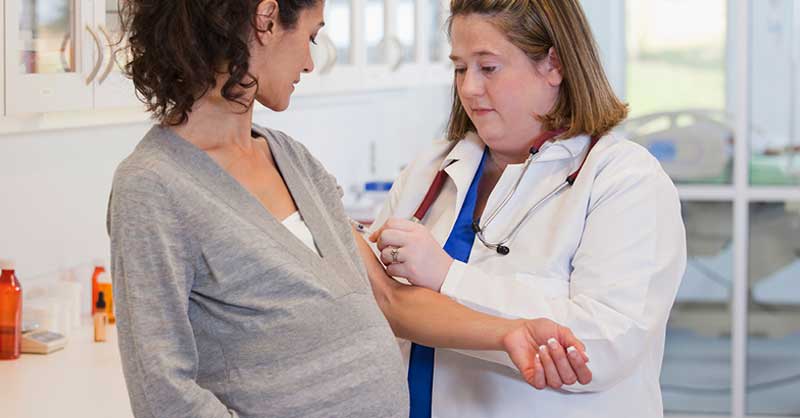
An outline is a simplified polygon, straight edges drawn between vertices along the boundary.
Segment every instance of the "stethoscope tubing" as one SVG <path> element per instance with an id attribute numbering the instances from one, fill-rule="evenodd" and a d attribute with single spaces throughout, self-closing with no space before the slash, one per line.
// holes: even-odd
<path id="1" fill-rule="evenodd" d="M 476 235 L 484 246 L 497 250 L 502 255 L 506 255 L 510 249 L 505 245 L 514 239 L 521 228 L 527 221 L 539 208 L 550 200 L 563 190 L 570 186 L 569 182 L 565 181 L 555 189 L 549 193 L 528 210 L 523 217 L 507 235 L 502 239 L 496 243 L 491 243 L 486 240 L 484 236 L 484 232 L 489 225 L 489 220 L 481 227 L 479 226 L 476 231 Z M 507 250 L 500 250 L 501 247 L 505 247 Z"/>
<path id="2" fill-rule="evenodd" d="M 566 131 L 564 129 L 545 132 L 536 139 L 521 173 L 510 190 L 498 206 L 494 209 L 481 226 L 479 221 L 474 221 L 472 225 L 473 230 L 482 244 L 488 248 L 496 250 L 499 255 L 506 255 L 511 251 L 506 244 L 513 240 L 527 220 L 542 206 L 567 187 L 571 187 L 582 169 L 591 151 L 600 138 L 592 138 L 587 151 L 579 167 L 570 174 L 561 184 L 531 207 L 522 218 L 503 239 L 495 243 L 489 242 L 485 239 L 484 231 L 506 206 L 516 192 L 522 180 L 527 173 L 531 164 L 538 154 L 538 150 L 541 144 Z M 411 218 L 412 221 L 419 223 L 426 214 L 441 191 L 445 178 L 445 170 L 439 170 L 419 206 Z"/>

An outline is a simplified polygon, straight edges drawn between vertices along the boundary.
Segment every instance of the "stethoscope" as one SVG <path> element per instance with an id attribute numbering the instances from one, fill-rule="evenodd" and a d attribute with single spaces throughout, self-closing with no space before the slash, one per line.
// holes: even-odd
<path id="1" fill-rule="evenodd" d="M 516 180 L 509 192 L 497 207 L 491 212 L 482 225 L 477 221 L 473 221 L 472 228 L 481 243 L 486 247 L 494 250 L 501 255 L 509 255 L 510 249 L 507 244 L 514 238 L 524 223 L 543 205 L 566 188 L 573 185 L 592 149 L 598 141 L 599 137 L 592 138 L 587 151 L 579 167 L 553 190 L 531 207 L 509 233 L 498 242 L 488 242 L 483 234 L 485 230 L 510 201 L 528 170 L 529 167 L 543 144 L 566 131 L 566 129 L 557 130 L 544 132 L 535 139 L 524 164 L 523 170 Z M 412 218 L 413 222 L 420 222 L 424 217 L 440 193 L 446 179 L 446 174 L 444 170 L 439 170 Z"/>

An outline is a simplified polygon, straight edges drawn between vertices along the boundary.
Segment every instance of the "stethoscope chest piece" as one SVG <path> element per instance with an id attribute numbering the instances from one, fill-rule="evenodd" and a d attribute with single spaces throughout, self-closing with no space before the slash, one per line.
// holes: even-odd
<path id="1" fill-rule="evenodd" d="M 496 244 L 498 245 L 494 245 L 494 248 L 499 255 L 506 255 L 510 253 L 510 248 L 506 246 L 501 244 Z M 473 231 L 476 235 L 482 233 L 481 228 L 478 221 L 473 221 L 471 226 Z M 483 243 L 483 239 L 479 238 Z"/>

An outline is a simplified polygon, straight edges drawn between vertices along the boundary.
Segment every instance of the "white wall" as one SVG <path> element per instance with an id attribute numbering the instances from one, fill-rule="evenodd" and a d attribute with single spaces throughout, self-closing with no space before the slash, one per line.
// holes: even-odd
<path id="1" fill-rule="evenodd" d="M 149 123 L 0 136 L 0 188 L 2 195 L 0 206 L 0 258 L 14 258 L 17 262 L 17 272 L 24 286 L 50 281 L 69 271 L 89 283 L 91 260 L 96 257 L 108 257 L 109 249 L 105 226 L 106 206 L 113 173 L 119 162 L 128 155 L 148 128 Z M 442 132 L 449 107 L 449 88 L 437 88 L 388 92 L 333 98 L 296 98 L 288 111 L 282 113 L 260 112 L 254 117 L 258 123 L 283 130 L 306 145 L 338 179 L 346 190 L 369 177 L 368 144 L 372 139 L 377 142 L 378 177 L 390 177 L 424 145 Z M 86 298 L 85 310 L 90 306 Z"/>

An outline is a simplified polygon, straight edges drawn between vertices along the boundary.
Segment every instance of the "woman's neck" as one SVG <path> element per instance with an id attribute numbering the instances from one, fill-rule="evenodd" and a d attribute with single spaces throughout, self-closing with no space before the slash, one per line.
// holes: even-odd
<path id="1" fill-rule="evenodd" d="M 251 137 L 252 119 L 252 106 L 245 112 L 241 112 L 242 108 L 239 104 L 224 99 L 219 92 L 215 92 L 206 94 L 196 101 L 188 115 L 187 121 L 180 125 L 169 127 L 176 133 L 199 148 L 206 151 L 214 151 L 235 148 L 246 152 L 252 150 L 253 142 Z"/>

